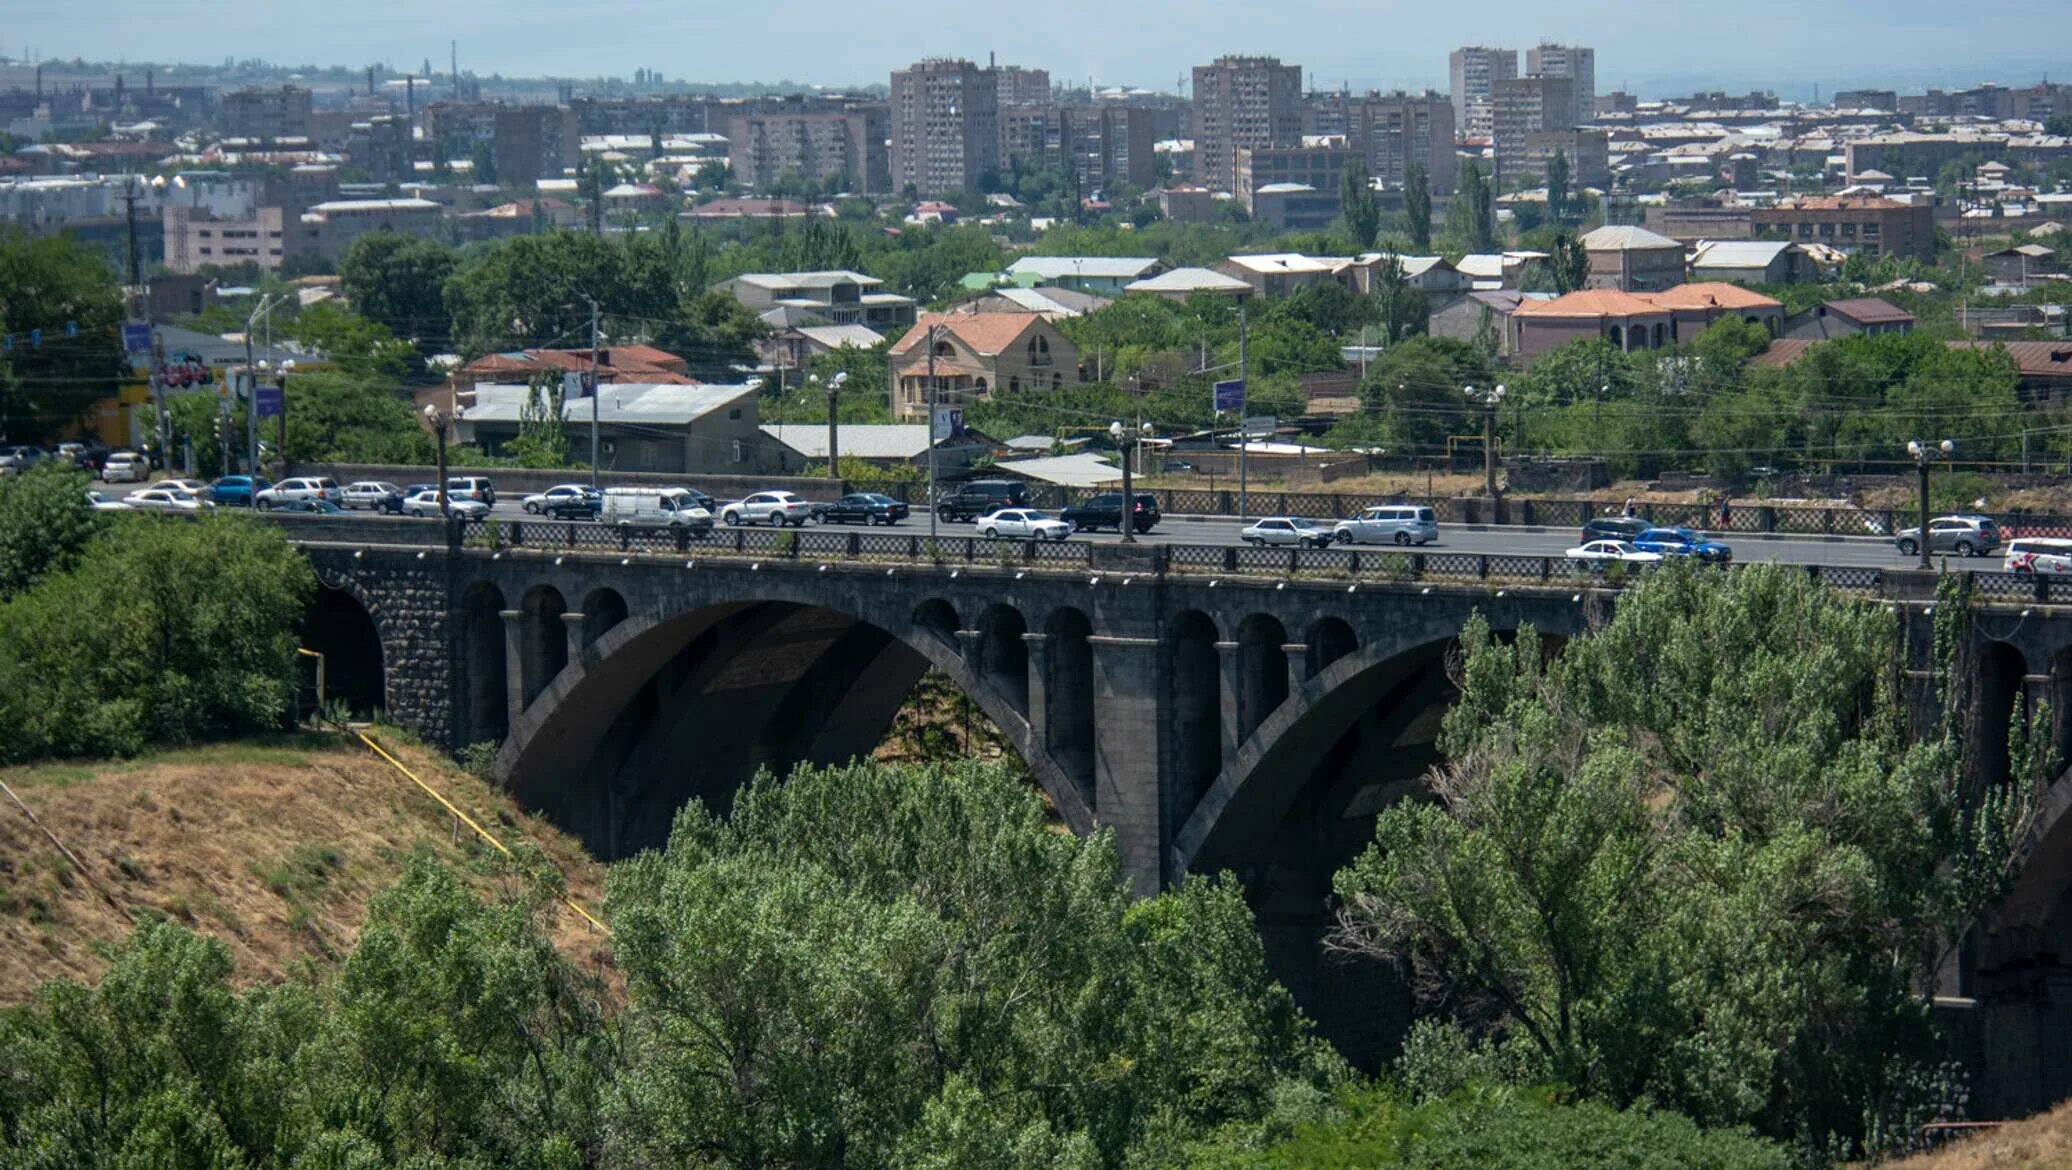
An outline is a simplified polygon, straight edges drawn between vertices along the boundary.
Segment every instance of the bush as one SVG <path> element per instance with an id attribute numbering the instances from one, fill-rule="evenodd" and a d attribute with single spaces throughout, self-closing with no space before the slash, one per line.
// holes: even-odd
<path id="1" fill-rule="evenodd" d="M 177 743 L 282 726 L 291 716 L 295 691 L 296 631 L 314 582 L 308 563 L 273 530 L 242 517 L 211 517 L 196 521 L 133 515 L 119 518 L 85 548 L 74 569 L 46 574 L 0 610 L 0 763 L 57 755 L 125 755 L 155 743 Z"/>

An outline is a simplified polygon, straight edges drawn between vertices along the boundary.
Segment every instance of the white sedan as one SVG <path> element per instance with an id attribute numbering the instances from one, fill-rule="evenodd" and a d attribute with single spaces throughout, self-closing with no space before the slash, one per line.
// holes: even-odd
<path id="1" fill-rule="evenodd" d="M 1323 548 L 1333 544 L 1335 537 L 1332 531 L 1320 527 L 1309 520 L 1297 517 L 1268 517 L 1260 520 L 1242 530 L 1241 535 L 1246 542 L 1258 546 L 1275 545 L 1308 548 Z"/>
<path id="2" fill-rule="evenodd" d="M 421 518 L 440 516 L 439 491 L 433 489 L 421 491 L 406 498 L 402 506 L 403 514 Z M 481 519 L 489 514 L 489 506 L 482 501 L 449 493 L 446 507 L 451 514 L 468 519 Z"/>
<path id="3" fill-rule="evenodd" d="M 175 513 L 188 513 L 212 509 L 214 505 L 190 492 L 159 487 L 154 487 L 131 493 L 124 501 L 125 505 L 133 510 Z"/>
<path id="4" fill-rule="evenodd" d="M 206 491 L 208 484 L 203 481 L 192 479 L 164 479 L 151 484 L 152 488 L 183 491 L 199 496 Z"/>
<path id="5" fill-rule="evenodd" d="M 1652 563 L 1662 560 L 1661 554 L 1642 551 L 1629 542 L 1617 540 L 1597 540 L 1566 550 L 1565 555 L 1568 559 L 1598 563 L 1618 562 L 1635 563 Z"/>
<path id="6" fill-rule="evenodd" d="M 131 510 L 128 504 L 122 501 L 113 499 L 103 492 L 96 490 L 87 490 L 85 494 L 86 502 L 93 511 L 127 511 Z"/>
<path id="7" fill-rule="evenodd" d="M 1063 541 L 1073 533 L 1073 525 L 1038 510 L 1018 508 L 1008 508 L 994 511 L 978 518 L 976 524 L 979 533 L 988 538 L 1021 538 L 1035 540 Z"/>
<path id="8" fill-rule="evenodd" d="M 552 506 L 577 502 L 589 496 L 593 490 L 586 484 L 567 483 L 553 486 L 544 491 L 525 496 L 521 503 L 526 513 L 537 515 L 545 515 Z"/>

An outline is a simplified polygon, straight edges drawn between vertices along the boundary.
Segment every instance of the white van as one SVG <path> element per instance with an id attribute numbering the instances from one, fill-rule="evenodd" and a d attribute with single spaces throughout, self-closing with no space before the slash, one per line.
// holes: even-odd
<path id="1" fill-rule="evenodd" d="M 700 504 L 698 497 L 685 488 L 614 488 L 604 490 L 600 521 L 622 525 L 663 526 L 687 528 L 700 533 L 708 531 L 714 526 L 712 514 Z"/>
<path id="2" fill-rule="evenodd" d="M 2004 567 L 2007 571 L 2052 574 L 2072 573 L 2072 538 L 2019 538 L 2011 542 L 2006 549 Z"/>
<path id="3" fill-rule="evenodd" d="M 1438 539 L 1439 531 L 1434 510 L 1428 506 L 1393 505 L 1368 507 L 1353 519 L 1340 521 L 1333 530 L 1334 540 L 1339 543 L 1415 545 L 1421 546 Z"/>

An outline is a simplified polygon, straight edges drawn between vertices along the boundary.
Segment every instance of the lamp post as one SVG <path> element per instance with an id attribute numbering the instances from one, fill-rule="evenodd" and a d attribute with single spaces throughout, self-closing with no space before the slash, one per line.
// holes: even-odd
<path id="1" fill-rule="evenodd" d="M 1122 497 L 1119 508 L 1119 535 L 1122 543 L 1137 543 L 1134 525 L 1135 503 L 1134 498 L 1132 465 L 1135 451 L 1153 431 L 1150 422 L 1141 423 L 1137 431 L 1133 432 L 1119 421 L 1111 421 L 1108 431 L 1121 456 L 1122 474 Z"/>
<path id="2" fill-rule="evenodd" d="M 1938 459 L 1947 459 L 1954 453 L 1955 443 L 1946 439 L 1934 444 L 1912 439 L 1907 443 L 1907 450 L 1917 464 L 1919 501 L 1919 523 L 1917 541 L 1920 561 L 1919 566 L 1923 571 L 1931 571 L 1929 475 L 1931 463 Z"/>
<path id="3" fill-rule="evenodd" d="M 436 404 L 427 404 L 423 412 L 435 435 L 437 455 L 436 464 L 437 491 L 440 514 L 444 518 L 448 513 L 447 476 L 447 431 L 448 419 Z"/>
<path id="4" fill-rule="evenodd" d="M 1465 393 L 1468 398 L 1482 403 L 1484 408 L 1484 424 L 1483 428 L 1485 475 L 1485 494 L 1493 500 L 1497 497 L 1496 476 L 1495 427 L 1498 409 L 1506 394 L 1506 386 L 1499 384 L 1493 388 L 1478 392 L 1474 386 L 1465 387 Z"/>
<path id="5" fill-rule="evenodd" d="M 828 477 L 840 481 L 838 439 L 838 401 L 840 392 L 849 377 L 848 371 L 839 371 L 826 384 L 828 437 Z M 816 373 L 808 376 L 809 385 L 820 386 L 822 380 Z"/>

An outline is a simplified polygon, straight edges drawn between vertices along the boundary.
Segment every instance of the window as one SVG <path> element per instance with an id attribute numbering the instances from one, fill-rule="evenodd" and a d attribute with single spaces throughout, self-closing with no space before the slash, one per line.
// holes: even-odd
<path id="1" fill-rule="evenodd" d="M 742 410 L 737 407 L 729 410 L 728 416 L 729 420 L 739 420 L 742 416 Z"/>

